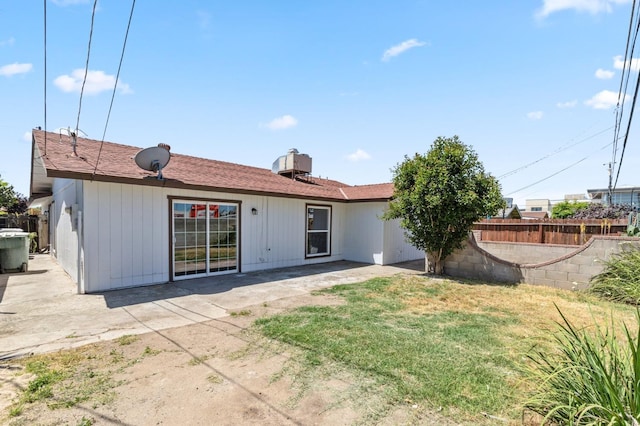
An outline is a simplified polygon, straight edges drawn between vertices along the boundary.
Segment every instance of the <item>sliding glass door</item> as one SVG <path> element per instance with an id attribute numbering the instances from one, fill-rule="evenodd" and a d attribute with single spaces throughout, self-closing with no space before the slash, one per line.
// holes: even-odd
<path id="1" fill-rule="evenodd" d="M 206 276 L 226 272 L 237 272 L 238 266 L 238 205 L 231 203 L 183 201 L 174 200 L 172 209 L 173 231 L 173 271 L 174 279 L 179 279 Z"/>

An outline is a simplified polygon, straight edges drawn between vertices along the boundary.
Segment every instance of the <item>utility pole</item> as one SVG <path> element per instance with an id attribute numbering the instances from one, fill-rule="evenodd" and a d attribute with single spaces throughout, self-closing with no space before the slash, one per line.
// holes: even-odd
<path id="1" fill-rule="evenodd" d="M 614 162 L 609 162 L 608 165 L 609 182 L 608 185 L 608 204 L 612 204 L 612 190 L 613 192 L 612 186 L 612 182 L 613 166 Z"/>

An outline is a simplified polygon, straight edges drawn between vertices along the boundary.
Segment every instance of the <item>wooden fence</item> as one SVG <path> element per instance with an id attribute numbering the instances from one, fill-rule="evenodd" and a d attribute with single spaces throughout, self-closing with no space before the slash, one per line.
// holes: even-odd
<path id="1" fill-rule="evenodd" d="M 626 235 L 628 219 L 590 219 L 586 220 L 568 219 L 552 219 L 532 220 L 510 219 L 487 219 L 474 224 L 473 232 L 480 241 L 511 242 L 574 245 L 581 245 L 585 243 L 594 235 Z"/>

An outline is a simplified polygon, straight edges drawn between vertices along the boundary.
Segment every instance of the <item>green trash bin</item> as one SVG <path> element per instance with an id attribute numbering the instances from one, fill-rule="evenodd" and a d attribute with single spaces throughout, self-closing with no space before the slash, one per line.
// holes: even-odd
<path id="1" fill-rule="evenodd" d="M 6 228 L 0 230 L 0 273 L 4 273 L 9 270 L 16 270 L 22 272 L 28 271 L 29 249 L 30 241 L 28 233 L 18 228 Z"/>

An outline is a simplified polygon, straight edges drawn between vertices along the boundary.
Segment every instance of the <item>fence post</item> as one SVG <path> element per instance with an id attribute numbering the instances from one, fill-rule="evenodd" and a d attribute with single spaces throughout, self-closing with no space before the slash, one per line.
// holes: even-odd
<path id="1" fill-rule="evenodd" d="M 538 239 L 540 244 L 544 243 L 544 234 L 542 224 L 542 222 L 541 221 L 538 225 Z"/>

